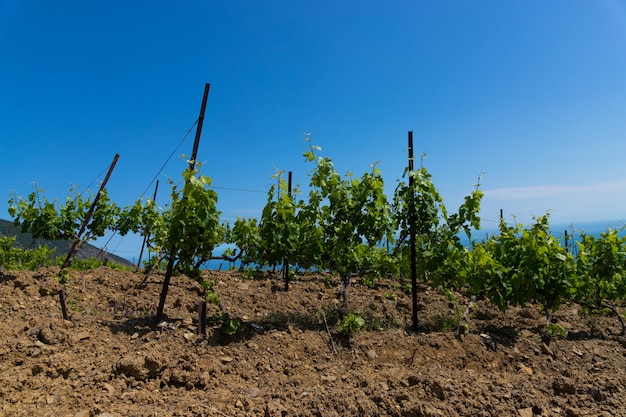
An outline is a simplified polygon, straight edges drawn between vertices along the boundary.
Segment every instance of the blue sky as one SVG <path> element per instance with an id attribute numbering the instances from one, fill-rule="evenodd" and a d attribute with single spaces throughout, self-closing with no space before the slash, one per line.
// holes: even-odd
<path id="1" fill-rule="evenodd" d="M 301 156 L 307 146 L 301 135 L 307 131 L 340 171 L 361 174 L 377 161 L 391 193 L 406 164 L 407 130 L 413 130 L 416 154 L 427 153 L 426 164 L 449 209 L 457 207 L 482 171 L 484 227 L 492 227 L 502 208 L 505 216 L 525 222 L 550 210 L 553 224 L 626 218 L 626 2 L 617 0 L 345 1 L 239 1 L 63 2 L 0 0 L 0 218 L 8 218 L 7 202 L 13 190 L 25 197 L 35 181 L 50 198 L 65 198 L 72 184 L 82 189 L 99 180 L 117 152 L 121 156 L 107 188 L 118 205 L 130 204 L 145 191 L 171 153 L 176 153 L 159 176 L 161 202 L 169 195 L 168 177 L 177 181 L 185 163 L 180 154 L 190 154 L 195 131 L 176 149 L 197 118 L 205 82 L 211 86 L 198 158 L 218 190 L 224 220 L 260 215 L 275 169 L 294 172 L 294 182 L 306 186 L 310 169 Z M 136 243 L 111 242 L 108 247 L 130 258 Z"/>

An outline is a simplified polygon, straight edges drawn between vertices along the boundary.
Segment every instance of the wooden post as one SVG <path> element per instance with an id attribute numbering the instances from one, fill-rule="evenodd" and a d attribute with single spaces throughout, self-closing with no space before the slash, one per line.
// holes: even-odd
<path id="1" fill-rule="evenodd" d="M 198 315 L 199 313 L 198 321 L 198 325 L 197 334 L 200 335 L 206 335 L 206 320 L 207 304 L 204 300 L 199 303 L 198 308 Z"/>
<path id="2" fill-rule="evenodd" d="M 194 143 L 191 156 L 190 165 L 190 169 L 194 169 L 197 157 L 197 155 L 204 117 L 208 96 L 210 88 L 210 84 L 206 82 L 198 121 Z"/>
<path id="3" fill-rule="evenodd" d="M 417 296 L 417 273 L 416 250 L 415 213 L 415 198 L 413 185 L 414 181 L 413 175 L 414 165 L 413 138 L 413 131 L 408 131 L 408 158 L 409 180 L 409 188 L 410 192 L 409 203 L 409 227 L 410 249 L 411 289 L 412 287 L 412 318 L 413 328 L 416 332 L 418 329 L 418 316 L 417 312 L 418 307 Z"/>
<path id="4" fill-rule="evenodd" d="M 66 306 L 64 293 L 63 289 L 60 289 L 58 295 L 59 293 L 59 297 L 62 311 L 62 315 L 64 320 L 69 320 L 69 315 L 68 317 Z"/>
<path id="5" fill-rule="evenodd" d="M 110 166 L 105 178 L 102 183 L 98 192 L 93 201 L 91 206 L 84 219 L 80 229 L 75 238 L 72 246 L 68 252 L 67 256 L 60 270 L 59 274 L 66 268 L 70 265 L 81 239 L 80 239 L 86 228 L 96 207 L 99 200 L 101 194 L 105 188 L 108 181 L 117 162 L 119 158 L 119 154 L 116 154 Z"/>
<path id="6" fill-rule="evenodd" d="M 284 259 L 283 266 L 283 275 L 285 287 L 285 291 L 288 291 L 289 285 L 289 263 L 288 259 Z M 292 196 L 292 171 L 288 171 L 288 194 L 291 199 Z"/>
<path id="7" fill-rule="evenodd" d="M 164 307 L 169 285 L 173 272 L 176 255 L 177 250 L 175 244 L 172 244 L 170 248 L 169 257 L 157 311 L 155 318 L 155 322 L 159 323 L 163 316 Z M 206 82 L 205 86 L 196 133 L 189 168 L 191 170 L 195 169 L 195 165 L 203 123 L 205 109 L 210 88 L 210 84 Z"/>
<path id="8" fill-rule="evenodd" d="M 76 236 L 63 264 L 60 269 L 58 275 L 59 277 L 63 277 L 63 273 L 65 268 L 69 267 L 77 249 L 81 241 L 81 237 L 85 230 L 97 205 L 101 194 L 105 188 L 109 178 L 119 158 L 119 154 L 116 154 L 103 181 L 97 194 L 94 199 L 90 208 L 87 213 L 79 231 Z M 60 290 L 59 295 L 64 320 L 69 320 L 65 303 L 65 298 L 62 290 Z M 61 283 L 65 283 L 65 279 L 61 279 Z"/>

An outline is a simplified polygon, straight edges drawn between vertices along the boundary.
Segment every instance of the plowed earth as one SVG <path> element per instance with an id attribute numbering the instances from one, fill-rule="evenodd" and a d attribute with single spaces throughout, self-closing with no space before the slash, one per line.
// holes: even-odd
<path id="1" fill-rule="evenodd" d="M 238 272 L 206 271 L 229 314 L 242 318 L 243 326 L 233 337 L 221 334 L 220 310 L 211 304 L 208 309 L 209 324 L 206 336 L 197 336 L 198 302 L 203 298 L 201 286 L 186 277 L 174 277 L 167 297 L 165 321 L 158 327 L 153 322 L 163 275 L 151 275 L 142 288 L 143 275 L 103 268 L 86 272 L 72 271 L 66 290 L 71 321 L 62 320 L 54 268 L 28 272 L 6 271 L 0 278 L 0 412 L 1 416 L 69 416 L 73 417 L 148 416 L 395 416 L 427 417 L 444 416 L 626 416 L 626 348 L 611 335 L 619 331 L 616 317 L 588 318 L 580 315 L 578 305 L 564 305 L 553 318 L 569 332 L 566 338 L 541 339 L 545 320 L 536 307 L 513 308 L 504 315 L 482 300 L 472 310 L 469 333 L 455 338 L 453 319 L 465 308 L 466 300 L 459 296 L 454 304 L 436 291 L 420 291 L 419 317 L 424 331 L 410 331 L 411 299 L 392 282 L 381 281 L 375 290 L 354 282 L 350 305 L 367 319 L 368 327 L 349 338 L 338 333 L 335 326 L 341 291 L 338 278 L 325 275 L 297 275 L 285 293 L 278 279 L 268 274 L 246 279 Z"/>

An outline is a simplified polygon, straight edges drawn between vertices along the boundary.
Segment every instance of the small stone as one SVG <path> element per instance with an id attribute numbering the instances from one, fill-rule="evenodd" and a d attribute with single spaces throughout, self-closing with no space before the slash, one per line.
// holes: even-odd
<path id="1" fill-rule="evenodd" d="M 571 395 L 576 394 L 577 390 L 574 384 L 568 379 L 557 377 L 553 382 L 552 386 L 554 393 L 558 395 L 569 394 Z"/>
<path id="2" fill-rule="evenodd" d="M 185 332 L 183 336 L 187 341 L 191 341 L 195 339 L 196 338 L 196 334 L 189 332 Z"/>
<path id="3" fill-rule="evenodd" d="M 40 341 L 48 345 L 53 345 L 57 343 L 57 339 L 54 334 L 52 330 L 49 328 L 43 327 L 40 331 L 38 335 Z"/>
<path id="4" fill-rule="evenodd" d="M 606 397 L 606 396 L 599 388 L 595 387 L 591 387 L 593 388 L 588 388 L 587 393 L 591 395 L 594 400 L 598 402 L 602 401 L 607 398 Z"/>
<path id="5" fill-rule="evenodd" d="M 83 410 L 76 412 L 74 415 L 74 417 L 89 417 L 90 413 L 88 410 Z"/>
<path id="6" fill-rule="evenodd" d="M 519 371 L 520 373 L 524 373 L 530 376 L 534 375 L 533 374 L 533 372 L 532 368 L 529 367 L 524 365 L 525 364 L 520 364 L 519 367 Z"/>
<path id="7" fill-rule="evenodd" d="M 31 347 L 27 349 L 26 354 L 31 357 L 36 357 L 40 355 L 41 353 L 41 349 L 35 347 Z"/>
<path id="8" fill-rule="evenodd" d="M 109 396 L 111 396 L 115 393 L 115 389 L 111 384 L 107 383 L 103 383 L 103 387 L 107 390 Z"/>
<path id="9" fill-rule="evenodd" d="M 131 340 L 134 340 L 138 338 L 139 337 L 139 333 L 135 332 L 131 337 Z"/>
<path id="10" fill-rule="evenodd" d="M 434 381 L 431 386 L 431 391 L 432 395 L 442 401 L 446 399 L 446 393 L 444 389 L 438 381 Z"/>
<path id="11" fill-rule="evenodd" d="M 378 355 L 374 349 L 371 349 L 366 352 L 367 359 L 374 359 L 378 358 Z"/>
<path id="12" fill-rule="evenodd" d="M 529 407 L 530 408 L 518 409 L 517 411 L 520 417 L 533 417 L 533 409 Z"/>
<path id="13" fill-rule="evenodd" d="M 542 344 L 542 349 L 543 353 L 548 355 L 554 357 L 554 353 L 552 349 L 545 343 Z"/>
<path id="14" fill-rule="evenodd" d="M 336 378 L 338 377 L 330 375 L 328 376 L 321 376 L 321 379 L 322 383 L 326 384 L 334 382 L 338 379 Z"/>
<path id="15" fill-rule="evenodd" d="M 76 337 L 76 340 L 81 341 L 90 339 L 91 335 L 89 333 L 85 332 L 80 332 L 82 333 L 78 333 Z"/>
<path id="16" fill-rule="evenodd" d="M 176 325 L 173 323 L 162 321 L 156 327 L 162 330 L 176 330 Z"/>
<path id="17" fill-rule="evenodd" d="M 221 362 L 224 364 L 226 364 L 232 362 L 233 362 L 234 358 L 227 356 L 225 356 L 221 358 Z"/>

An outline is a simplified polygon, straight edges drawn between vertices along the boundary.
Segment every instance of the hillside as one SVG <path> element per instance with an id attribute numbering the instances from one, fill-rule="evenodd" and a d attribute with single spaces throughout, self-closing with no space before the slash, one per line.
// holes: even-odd
<path id="1" fill-rule="evenodd" d="M 22 233 L 14 225 L 12 221 L 0 220 L 0 237 L 7 236 L 16 236 L 16 246 L 23 248 L 36 248 L 42 246 L 47 246 L 55 249 L 53 257 L 65 256 L 71 246 L 71 241 L 62 240 L 52 241 L 40 239 L 34 239 L 30 233 Z M 88 243 L 84 243 L 77 252 L 76 259 L 89 259 L 93 258 L 101 260 L 105 258 L 120 265 L 133 266 L 131 262 L 126 259 L 102 250 Z"/>

